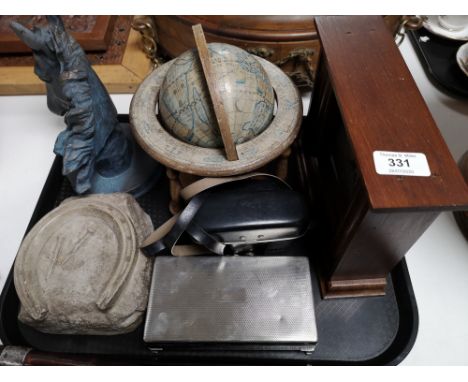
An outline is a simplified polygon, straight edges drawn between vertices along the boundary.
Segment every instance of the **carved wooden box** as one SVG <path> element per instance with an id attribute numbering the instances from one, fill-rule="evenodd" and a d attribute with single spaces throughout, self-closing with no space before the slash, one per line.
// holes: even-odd
<path id="1" fill-rule="evenodd" d="M 320 49 L 315 28 L 313 16 L 232 16 L 155 16 L 158 46 L 168 57 L 176 57 L 188 49 L 194 48 L 191 25 L 201 24 L 205 33 L 207 42 L 220 42 L 235 45 L 272 62 L 281 67 L 294 81 L 299 86 L 312 86 L 313 79 Z"/>

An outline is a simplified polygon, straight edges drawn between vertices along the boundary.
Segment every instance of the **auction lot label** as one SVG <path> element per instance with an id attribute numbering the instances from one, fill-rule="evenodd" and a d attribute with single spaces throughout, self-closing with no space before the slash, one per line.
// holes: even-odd
<path id="1" fill-rule="evenodd" d="M 373 156 L 376 172 L 381 175 L 413 176 L 418 176 L 427 177 L 431 175 L 429 165 L 425 154 L 421 153 L 402 152 L 384 151 L 374 151 Z"/>

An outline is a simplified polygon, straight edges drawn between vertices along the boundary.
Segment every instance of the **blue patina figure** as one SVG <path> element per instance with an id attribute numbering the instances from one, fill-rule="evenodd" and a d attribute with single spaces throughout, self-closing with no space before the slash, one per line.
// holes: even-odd
<path id="1" fill-rule="evenodd" d="M 63 157 L 63 174 L 68 177 L 74 189 L 78 194 L 87 193 L 130 192 L 138 196 L 147 190 L 159 175 L 160 165 L 145 154 L 134 141 L 131 135 L 128 124 L 119 122 L 116 109 L 106 89 L 92 68 L 82 48 L 65 29 L 62 20 L 57 16 L 47 16 L 48 26 L 39 28 L 35 27 L 32 31 L 15 22 L 11 22 L 11 27 L 22 41 L 28 45 L 33 51 L 35 62 L 35 72 L 41 80 L 45 82 L 47 89 L 47 105 L 52 112 L 64 116 L 67 128 L 58 135 L 53 152 Z"/>

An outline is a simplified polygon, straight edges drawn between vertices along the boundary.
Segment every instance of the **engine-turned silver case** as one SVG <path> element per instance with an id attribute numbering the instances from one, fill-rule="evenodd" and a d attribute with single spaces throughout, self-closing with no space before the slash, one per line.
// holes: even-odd
<path id="1" fill-rule="evenodd" d="M 313 351 L 317 339 L 317 335 L 310 270 L 308 258 L 304 257 L 274 256 L 206 256 L 184 257 L 162 256 L 156 258 L 154 267 L 144 334 L 144 341 L 148 343 L 153 350 L 158 351 L 174 348 L 186 350 L 192 348 L 211 350 L 291 350 L 309 352 Z"/>

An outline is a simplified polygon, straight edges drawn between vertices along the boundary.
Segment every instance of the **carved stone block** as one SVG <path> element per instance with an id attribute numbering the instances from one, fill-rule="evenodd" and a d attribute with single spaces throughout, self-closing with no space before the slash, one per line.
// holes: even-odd
<path id="1" fill-rule="evenodd" d="M 16 260 L 14 271 L 14 282 L 21 304 L 19 320 L 43 332 L 62 334 L 92 334 L 101 335 L 120 334 L 134 330 L 141 323 L 147 304 L 152 262 L 139 251 L 140 243 L 152 232 L 153 226 L 150 218 L 129 194 L 117 193 L 92 195 L 80 198 L 74 197 L 67 199 L 58 207 L 47 214 L 36 224 L 23 241 Z"/>

